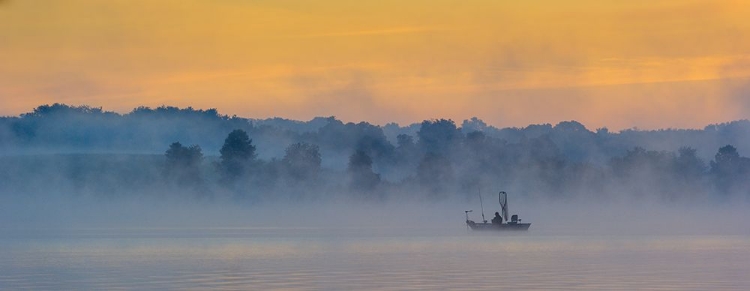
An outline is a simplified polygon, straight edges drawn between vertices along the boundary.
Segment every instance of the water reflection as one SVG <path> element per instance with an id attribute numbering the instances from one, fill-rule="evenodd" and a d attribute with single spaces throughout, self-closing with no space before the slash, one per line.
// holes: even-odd
<path id="1" fill-rule="evenodd" d="M 0 239 L 0 289 L 143 289 L 286 290 L 499 290 L 559 289 L 578 290 L 749 290 L 750 283 L 750 236 L 589 236 L 527 235 L 473 235 L 465 232 L 445 233 L 440 231 L 367 229 L 319 229 L 231 228 L 227 229 L 186 229 L 76 230 L 53 234 L 43 231 L 5 232 Z"/>

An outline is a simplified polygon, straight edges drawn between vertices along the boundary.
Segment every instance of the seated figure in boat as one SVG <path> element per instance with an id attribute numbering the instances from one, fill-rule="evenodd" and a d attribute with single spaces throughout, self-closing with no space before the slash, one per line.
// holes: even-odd
<path id="1" fill-rule="evenodd" d="M 517 224 L 521 221 L 518 219 L 518 215 L 512 215 L 511 218 L 511 222 L 508 223 L 510 224 Z"/>
<path id="2" fill-rule="evenodd" d="M 502 224 L 502 218 L 497 211 L 496 213 L 495 211 L 495 217 L 491 220 L 492 224 Z"/>

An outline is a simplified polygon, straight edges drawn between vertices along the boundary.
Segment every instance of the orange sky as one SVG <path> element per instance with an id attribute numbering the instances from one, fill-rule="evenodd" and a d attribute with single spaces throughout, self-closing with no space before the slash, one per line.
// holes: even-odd
<path id="1" fill-rule="evenodd" d="M 707 124 L 750 117 L 750 2 L 746 1 L 637 0 L 625 1 L 584 0 L 574 1 L 449 1 L 441 0 L 411 1 L 173 0 L 148 1 L 134 0 L 0 0 L 0 115 L 17 115 L 45 103 L 85 104 L 125 113 L 137 106 L 167 105 L 217 109 L 224 114 L 258 118 L 276 116 L 305 120 L 318 116 L 334 115 L 346 121 L 397 122 L 404 124 L 442 117 L 459 121 L 475 116 L 499 127 L 577 119 L 592 129 L 604 126 L 614 129 L 632 128 L 701 127 Z"/>

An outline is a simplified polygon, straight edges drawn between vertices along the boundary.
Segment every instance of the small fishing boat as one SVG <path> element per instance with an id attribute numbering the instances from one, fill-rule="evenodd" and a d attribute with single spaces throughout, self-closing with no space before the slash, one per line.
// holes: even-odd
<path id="1" fill-rule="evenodd" d="M 469 214 L 472 210 L 465 211 L 466 217 L 466 225 L 473 230 L 486 231 L 509 231 L 513 230 L 518 231 L 527 231 L 532 223 L 522 223 L 518 216 L 519 215 L 512 215 L 509 222 L 508 217 L 509 209 L 508 211 L 507 193 L 502 190 L 499 194 L 499 201 L 501 208 L 502 215 L 501 217 L 497 211 L 495 218 L 490 222 L 484 219 L 483 204 L 482 207 L 482 214 L 483 222 L 475 222 L 469 219 Z M 482 203 L 482 198 L 480 193 L 480 206 Z"/>

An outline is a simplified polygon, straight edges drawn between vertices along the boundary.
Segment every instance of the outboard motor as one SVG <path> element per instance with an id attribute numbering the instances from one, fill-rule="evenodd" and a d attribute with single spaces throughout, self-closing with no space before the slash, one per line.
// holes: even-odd
<path id="1" fill-rule="evenodd" d="M 518 215 L 512 215 L 511 218 L 511 223 L 513 224 L 517 224 L 519 220 L 518 217 Z"/>

